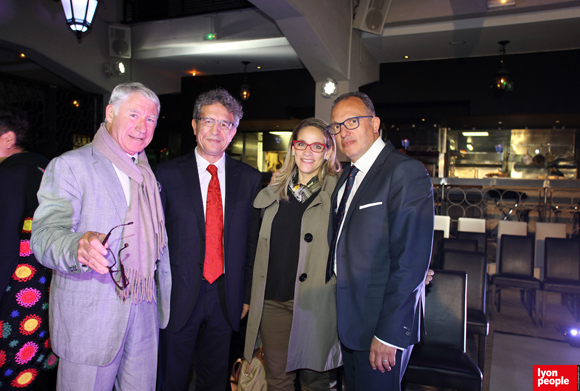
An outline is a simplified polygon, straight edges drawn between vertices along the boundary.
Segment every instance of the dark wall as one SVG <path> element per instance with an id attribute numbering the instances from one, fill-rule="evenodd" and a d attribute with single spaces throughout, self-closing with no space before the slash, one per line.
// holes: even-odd
<path id="1" fill-rule="evenodd" d="M 505 66 L 511 74 L 514 84 L 514 91 L 506 92 L 500 96 L 495 95 L 491 88 L 493 77 L 499 66 L 499 56 L 430 61 L 420 61 L 382 64 L 380 70 L 380 81 L 364 86 L 360 90 L 366 92 L 374 102 L 378 113 L 384 121 L 390 121 L 394 123 L 411 123 L 426 117 L 433 120 L 461 116 L 485 116 L 535 114 L 580 113 L 580 78 L 579 74 L 580 50 L 514 55 L 506 55 Z"/>
<path id="2" fill-rule="evenodd" d="M 241 101 L 244 112 L 243 120 L 289 119 L 296 118 L 301 119 L 314 116 L 315 96 L 315 83 L 306 69 L 294 70 L 255 72 L 247 74 L 247 81 L 251 89 L 251 94 L 248 101 Z M 223 87 L 235 97 L 239 99 L 239 89 L 246 75 L 240 74 L 186 77 L 182 78 L 181 94 L 161 96 L 161 118 L 156 131 L 154 142 L 155 146 L 158 151 L 167 146 L 169 150 L 169 159 L 189 152 L 196 145 L 191 125 L 195 100 L 202 93 L 218 87 Z M 164 156 L 159 160 L 165 160 Z"/>

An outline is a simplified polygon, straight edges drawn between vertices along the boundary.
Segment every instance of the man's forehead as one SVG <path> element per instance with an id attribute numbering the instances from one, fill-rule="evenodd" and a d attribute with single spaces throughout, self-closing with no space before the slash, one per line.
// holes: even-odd
<path id="1" fill-rule="evenodd" d="M 331 113 L 331 119 L 333 119 L 337 116 L 343 117 L 346 119 L 356 116 L 367 115 L 367 111 L 366 107 L 362 101 L 358 98 L 354 97 L 349 97 L 337 103 Z"/>

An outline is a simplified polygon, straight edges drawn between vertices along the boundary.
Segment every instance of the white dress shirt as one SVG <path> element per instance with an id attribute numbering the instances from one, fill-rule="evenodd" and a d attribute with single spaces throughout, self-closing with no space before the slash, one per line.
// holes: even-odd
<path id="1" fill-rule="evenodd" d="M 206 208 L 208 188 L 212 175 L 207 171 L 207 167 L 211 164 L 213 164 L 217 167 L 219 184 L 220 184 L 220 190 L 222 201 L 222 207 L 225 217 L 225 153 L 216 163 L 210 163 L 205 159 L 199 155 L 196 146 L 195 153 L 197 165 L 203 204 L 204 216 L 206 215 Z"/>
<path id="2" fill-rule="evenodd" d="M 130 180 L 129 176 L 122 172 L 118 167 L 113 164 L 113 168 L 114 167 L 121 184 L 122 187 L 126 198 L 127 204 L 129 206 L 131 194 L 130 189 Z M 138 154 L 132 155 L 127 154 L 130 158 L 134 160 L 135 164 L 138 160 Z"/>

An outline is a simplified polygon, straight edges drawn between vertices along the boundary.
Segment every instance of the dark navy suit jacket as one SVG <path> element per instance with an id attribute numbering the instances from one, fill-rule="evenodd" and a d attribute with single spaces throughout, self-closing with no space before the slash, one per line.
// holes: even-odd
<path id="1" fill-rule="evenodd" d="M 339 338 L 344 345 L 353 350 L 369 350 L 373 336 L 393 345 L 406 348 L 420 340 L 424 291 L 424 281 L 430 260 L 433 232 L 434 209 L 432 185 L 428 173 L 420 162 L 395 150 L 391 143 L 387 142 L 353 197 L 344 221 L 336 252 L 337 282 L 337 306 Z M 332 196 L 332 210 L 329 228 L 329 242 L 331 242 L 337 206 L 337 193 L 345 181 L 349 170 L 344 170 Z"/>
<path id="2" fill-rule="evenodd" d="M 186 155 L 158 165 L 155 170 L 155 175 L 161 186 L 161 197 L 165 212 L 171 268 L 173 274 L 170 319 L 166 331 L 177 332 L 184 326 L 191 315 L 196 303 L 202 280 L 205 251 L 205 222 L 197 164 L 194 150 Z M 251 282 L 260 218 L 260 211 L 253 208 L 253 200 L 261 189 L 261 175 L 259 171 L 226 155 L 225 168 L 226 173 L 224 227 L 225 289 L 227 308 L 230 323 L 234 330 L 238 330 L 243 303 L 249 304 Z"/>

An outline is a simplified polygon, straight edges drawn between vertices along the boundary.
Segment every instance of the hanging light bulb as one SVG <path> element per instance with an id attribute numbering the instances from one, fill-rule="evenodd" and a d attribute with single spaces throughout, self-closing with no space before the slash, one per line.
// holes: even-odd
<path id="1" fill-rule="evenodd" d="M 505 91 L 513 91 L 513 82 L 511 76 L 509 72 L 505 67 L 505 46 L 511 42 L 509 41 L 501 41 L 497 43 L 501 44 L 500 55 L 500 66 L 498 70 L 495 74 L 495 82 L 493 86 L 494 90 L 502 94 Z"/>
<path id="2" fill-rule="evenodd" d="M 250 87 L 247 80 L 247 65 L 251 62 L 247 61 L 241 61 L 244 65 L 244 76 L 245 74 L 244 80 L 240 87 L 240 96 L 242 100 L 246 101 L 249 99 L 250 95 Z"/>

